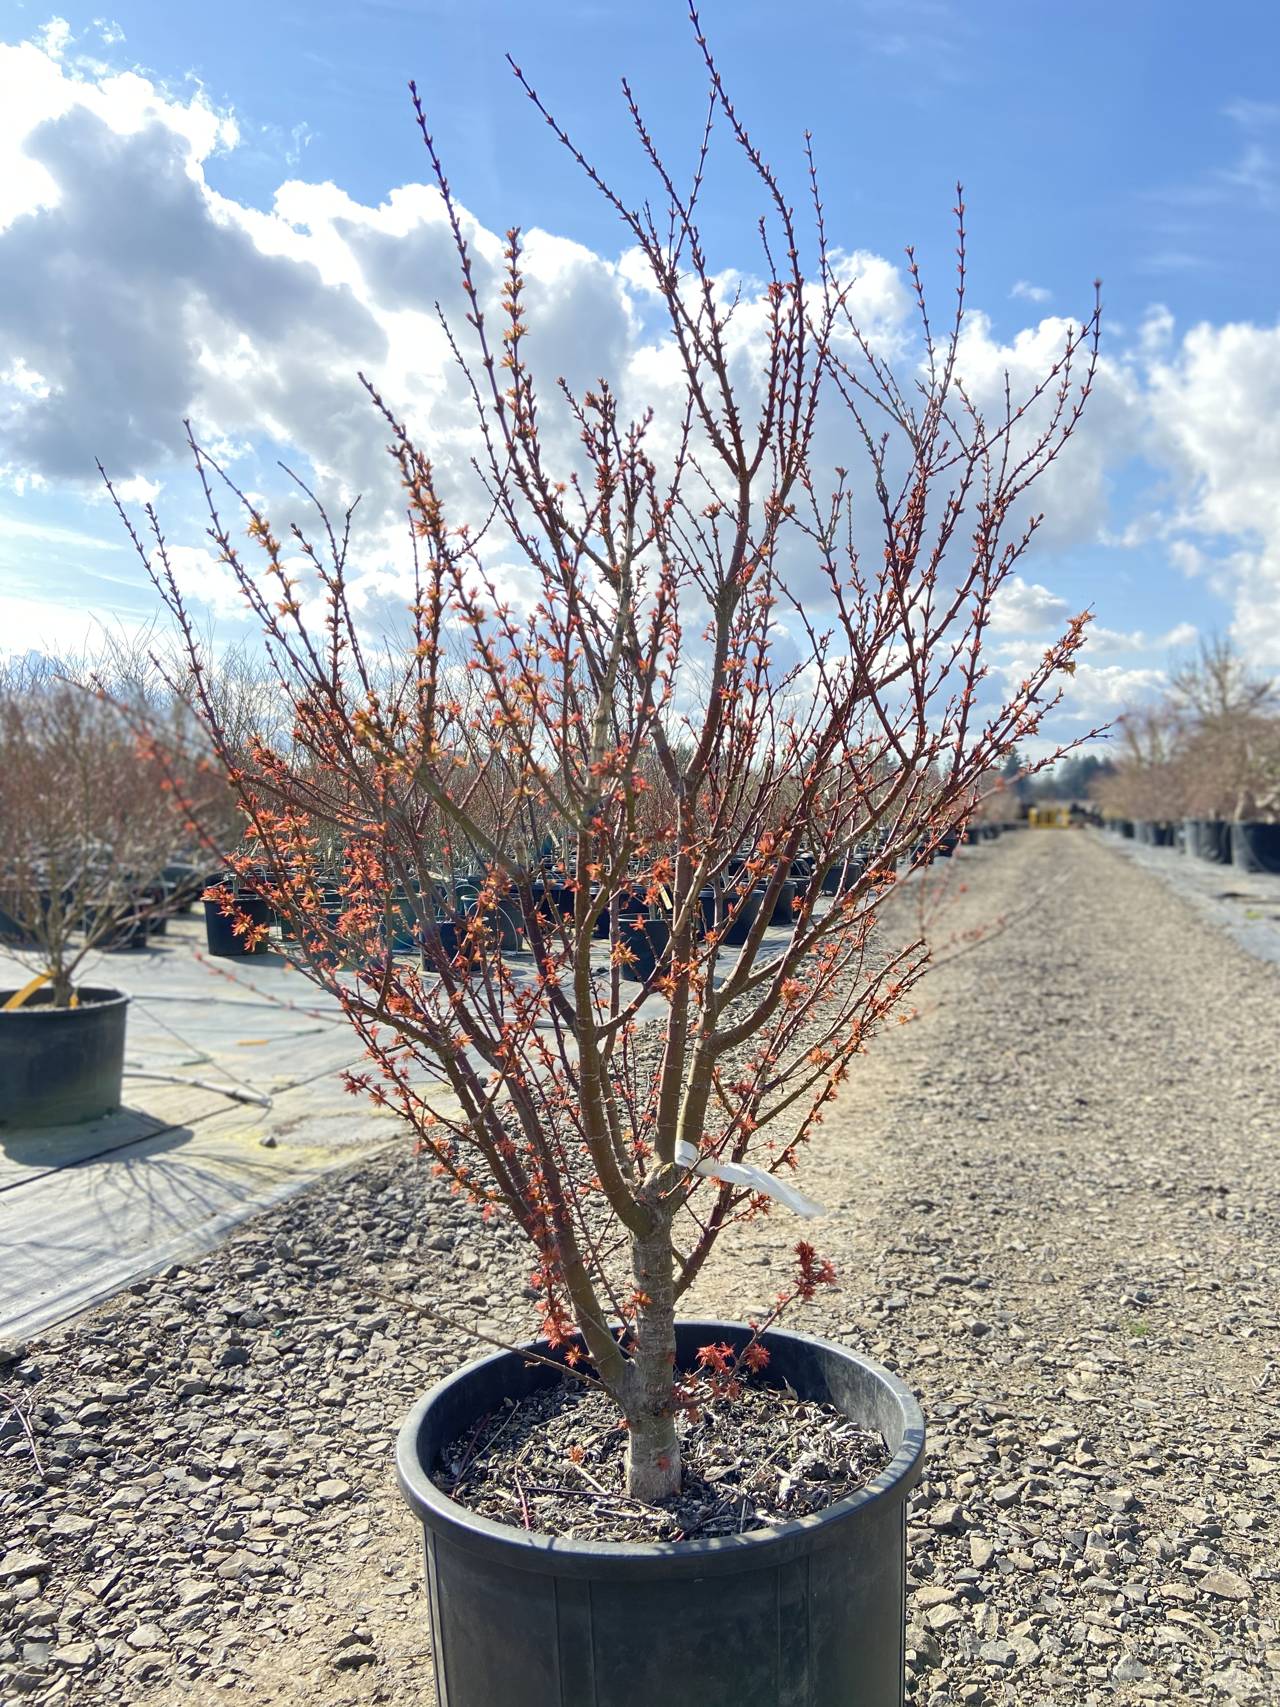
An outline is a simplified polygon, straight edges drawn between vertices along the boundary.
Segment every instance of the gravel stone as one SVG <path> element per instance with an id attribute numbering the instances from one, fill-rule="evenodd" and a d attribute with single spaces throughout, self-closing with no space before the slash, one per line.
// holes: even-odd
<path id="1" fill-rule="evenodd" d="M 53 1657 L 56 1663 L 70 1669 L 78 1670 L 90 1666 L 98 1656 L 98 1648 L 96 1642 L 85 1641 L 61 1645 L 55 1650 Z"/>
<path id="2" fill-rule="evenodd" d="M 1201 1591 L 1222 1599 L 1241 1601 L 1249 1600 L 1251 1593 L 1249 1586 L 1239 1574 L 1223 1569 L 1213 1569 L 1198 1580 Z"/>

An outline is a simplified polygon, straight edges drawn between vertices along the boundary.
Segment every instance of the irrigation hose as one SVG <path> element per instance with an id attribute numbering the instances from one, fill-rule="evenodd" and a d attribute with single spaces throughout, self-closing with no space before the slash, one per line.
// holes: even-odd
<path id="1" fill-rule="evenodd" d="M 251 1091 L 200 1079 L 189 1078 L 125 1067 L 124 1078 L 138 1078 L 207 1090 L 243 1103 L 250 1103 L 269 1109 L 274 1105 L 270 1096 Z"/>

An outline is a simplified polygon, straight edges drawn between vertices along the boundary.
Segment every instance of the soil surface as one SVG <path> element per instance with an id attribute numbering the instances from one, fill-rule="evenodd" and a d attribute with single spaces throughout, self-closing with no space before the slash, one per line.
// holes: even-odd
<path id="1" fill-rule="evenodd" d="M 625 1495 L 625 1431 L 608 1396 L 566 1380 L 506 1405 L 444 1448 L 432 1478 L 453 1500 L 496 1522 L 567 1539 L 632 1543 L 693 1541 L 744 1533 L 811 1515 L 858 1492 L 890 1459 L 881 1435 L 856 1427 L 832 1405 L 804 1402 L 747 1375 L 721 1396 L 694 1382 L 687 1387 L 688 1413 L 679 1420 L 683 1476 L 680 1496 L 653 1506 Z"/>
<path id="2" fill-rule="evenodd" d="M 1030 831 L 962 851 L 945 876 L 955 892 L 937 968 L 917 993 L 919 1017 L 878 1039 L 818 1135 L 799 1182 L 831 1212 L 803 1229 L 843 1279 L 790 1321 L 878 1356 L 920 1393 L 930 1432 L 929 1459 L 909 1518 L 909 1699 L 918 1706 L 1280 1701 L 1280 975 L 1244 952 L 1140 867 L 1086 832 Z M 81 1321 L 0 1356 L 0 1551 L 0 1700 L 16 1702 L 421 1707 L 431 1672 L 418 1538 L 393 1484 L 390 1450 L 399 1419 L 426 1385 L 472 1352 L 467 1340 L 397 1302 L 407 1286 L 425 1303 L 507 1338 L 532 1326 L 525 1251 L 506 1230 L 484 1226 L 415 1164 L 375 1158 L 262 1216 L 217 1252 L 143 1282 Z M 724 1244 L 688 1302 L 689 1313 L 752 1316 L 779 1290 L 800 1225 L 781 1211 Z M 972 939 L 1004 911 L 1004 933 Z"/>

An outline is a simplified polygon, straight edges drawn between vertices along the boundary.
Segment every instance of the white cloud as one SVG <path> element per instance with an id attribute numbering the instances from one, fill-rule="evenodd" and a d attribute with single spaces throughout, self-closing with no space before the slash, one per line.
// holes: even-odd
<path id="1" fill-rule="evenodd" d="M 37 29 L 34 36 L 35 44 L 52 60 L 59 60 L 63 58 L 73 39 L 70 26 L 66 19 L 55 16 Z"/>
<path id="2" fill-rule="evenodd" d="M 1051 300 L 1052 292 L 1045 287 L 1036 285 L 1020 278 L 1012 287 L 1009 294 L 1011 298 L 1025 300 L 1037 304 L 1041 304 Z"/>
<path id="3" fill-rule="evenodd" d="M 1166 351 L 1171 344 L 1175 328 L 1174 318 L 1170 310 L 1162 304 L 1153 304 L 1146 311 L 1139 327 L 1140 348 L 1147 357 L 1156 357 Z"/>
<path id="4" fill-rule="evenodd" d="M 1029 583 L 1016 574 L 1010 577 L 993 601 L 991 628 L 993 633 L 1010 634 L 1038 633 L 1051 629 L 1061 630 L 1071 612 L 1067 602 L 1039 583 Z"/>
<path id="5" fill-rule="evenodd" d="M 64 658 L 100 650 L 105 634 L 135 639 L 148 633 L 152 625 L 127 609 L 99 599 L 92 610 L 64 602 L 4 593 L 0 595 L 0 657 L 17 656 L 28 651 Z"/>
<path id="6" fill-rule="evenodd" d="M 1096 726 L 1110 721 L 1135 703 L 1158 696 L 1168 685 L 1164 670 L 1152 667 L 1134 667 L 1117 664 L 1095 665 L 1082 659 L 1077 662 L 1074 674 L 1060 679 L 1063 692 L 1062 704 L 1054 714 L 1055 725 L 1083 724 Z M 1040 660 L 1040 654 L 1030 649 L 1008 656 L 1007 660 L 994 665 L 992 673 L 1010 689 L 1027 677 Z M 1045 739 L 1053 740 L 1053 734 L 1050 729 Z"/>
<path id="7" fill-rule="evenodd" d="M 34 521 L 23 517 L 0 513 L 0 540 L 6 539 L 31 541 L 47 545 L 65 547 L 79 551 L 117 551 L 125 549 L 121 538 L 100 538 L 82 531 L 49 523 Z"/>
<path id="8" fill-rule="evenodd" d="M 1185 573 L 1209 573 L 1234 603 L 1233 637 L 1259 666 L 1280 665 L 1280 328 L 1236 323 L 1215 327 L 1204 323 L 1191 329 L 1169 359 L 1153 364 L 1150 382 L 1155 430 L 1161 452 L 1181 478 L 1182 496 L 1176 522 L 1183 538 L 1173 541 L 1174 560 Z"/>
<path id="9" fill-rule="evenodd" d="M 1204 573 L 1206 562 L 1205 553 L 1191 541 L 1183 539 L 1174 539 L 1169 542 L 1168 550 L 1171 561 L 1188 579 L 1194 578 Z"/>
<path id="10" fill-rule="evenodd" d="M 1060 715 L 1069 720 L 1094 724 L 1109 720 L 1137 702 L 1160 695 L 1168 684 L 1164 670 L 1147 667 L 1126 667 L 1119 665 L 1095 666 L 1083 661 L 1077 664 L 1075 674 L 1067 681 Z"/>
<path id="11" fill-rule="evenodd" d="M 1178 650 L 1192 644 L 1198 637 L 1198 630 L 1194 624 L 1182 622 L 1159 634 L 1149 635 L 1142 630 L 1117 631 L 1092 623 L 1087 631 L 1086 650 L 1090 655 Z"/>
<path id="12" fill-rule="evenodd" d="M 1110 472 L 1133 453 L 1143 417 L 1144 402 L 1139 381 L 1128 365 L 1106 352 L 1099 359 L 1089 402 L 1077 431 L 1061 456 L 1049 466 L 1014 512 L 1010 529 L 1024 526 L 1034 513 L 1045 516 L 1037 538 L 1039 551 L 1096 542 L 1108 516 Z M 967 391 L 991 423 L 1004 416 L 1006 378 L 1016 408 L 1061 358 L 1067 336 L 1080 331 L 1079 322 L 1063 316 L 1047 316 L 1006 342 L 993 337 L 990 319 L 979 310 L 969 313 L 957 358 Z M 1025 452 L 1047 424 L 1055 402 L 1052 385 L 1016 426 L 1013 439 L 1015 453 Z M 1072 378 L 1077 387 L 1087 368 L 1086 351 L 1077 351 Z"/>

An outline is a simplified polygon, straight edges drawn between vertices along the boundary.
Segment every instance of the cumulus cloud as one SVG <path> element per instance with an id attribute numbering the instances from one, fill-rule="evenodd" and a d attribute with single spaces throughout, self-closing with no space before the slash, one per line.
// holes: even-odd
<path id="1" fill-rule="evenodd" d="M 1183 538 L 1175 541 L 1175 561 L 1187 573 L 1209 573 L 1230 597 L 1234 612 L 1232 635 L 1248 656 L 1261 665 L 1280 666 L 1280 401 L 1280 328 L 1234 323 L 1216 327 L 1205 323 L 1192 328 L 1168 358 L 1152 365 L 1150 383 L 1161 452 L 1181 477 L 1182 498 L 1175 523 Z"/>
<path id="2" fill-rule="evenodd" d="M 245 206 L 213 189 L 206 169 L 241 138 L 235 114 L 216 109 L 197 87 L 176 91 L 77 55 L 71 29 L 55 18 L 35 40 L 0 51 L 0 476 L 13 489 L 95 492 L 98 455 L 137 497 L 150 495 L 184 453 L 184 416 L 250 487 L 279 492 L 274 458 L 296 462 L 329 498 L 366 494 L 370 603 L 385 599 L 405 549 L 398 525 L 399 495 L 356 370 L 364 370 L 429 449 L 448 491 L 463 488 L 480 445 L 466 394 L 435 316 L 437 302 L 461 322 L 455 258 L 439 194 L 424 183 L 405 183 L 372 207 L 332 184 L 289 179 L 266 210 Z M 1097 543 L 1108 526 L 1113 472 L 1141 447 L 1162 460 L 1183 495 L 1179 508 L 1109 537 L 1162 537 L 1173 562 L 1233 599 L 1237 637 L 1257 656 L 1280 657 L 1280 329 L 1200 326 L 1178 341 L 1171 315 L 1157 304 L 1141 323 L 1131 349 L 1104 356 L 1083 427 L 1017 517 L 1045 510 L 1032 567 L 1010 581 L 996 606 L 995 632 L 1012 637 L 1058 630 L 1073 606 L 1055 589 L 1052 553 Z M 669 445 L 680 377 L 637 252 L 601 256 L 555 233 L 532 230 L 525 248 L 530 359 L 541 381 L 557 455 L 573 457 L 575 432 L 553 407 L 557 377 L 580 391 L 608 373 L 629 412 L 654 405 L 653 446 Z M 959 356 L 965 387 L 980 408 L 999 417 L 1007 373 L 1016 399 L 1055 362 L 1073 322 L 1055 313 L 1003 339 L 980 311 L 970 315 Z M 876 254 L 853 250 L 832 256 L 855 315 L 877 347 L 909 366 L 916 358 L 912 299 L 899 268 Z M 741 294 L 730 340 L 735 375 L 758 386 L 762 284 L 744 271 L 717 281 L 723 294 Z M 461 210 L 483 299 L 496 304 L 502 280 L 502 239 Z M 847 423 L 825 424 L 818 448 L 823 464 L 858 462 Z M 1098 656 L 1181 643 L 1114 631 L 1093 643 Z M 1039 307 L 1049 291 L 1021 278 L 1010 295 Z M 92 28 L 99 49 L 120 40 L 119 26 L 103 17 Z M 302 158 L 308 132 L 294 132 L 291 166 Z M 1085 681 L 1115 683 L 1099 664 Z M 1033 431 L 1047 403 L 1018 429 Z M 210 582 L 212 603 L 231 605 Z"/>
<path id="3" fill-rule="evenodd" d="M 1086 637 L 1086 648 L 1089 655 L 1176 650 L 1187 647 L 1198 639 L 1198 630 L 1194 624 L 1182 622 L 1159 634 L 1149 636 L 1144 630 L 1118 631 L 1096 624 L 1091 624 Z"/>
<path id="4" fill-rule="evenodd" d="M 1166 689 L 1168 679 L 1164 670 L 1155 667 L 1114 664 L 1096 665 L 1080 659 L 1072 675 L 1062 678 L 1063 700 L 1055 716 L 1061 724 L 1099 726 L 1109 722 L 1129 707 L 1158 696 Z M 1002 649 L 1002 656 L 992 667 L 992 674 L 1008 688 L 1013 688 L 1028 676 L 1039 660 L 1040 653 L 1029 649 Z"/>
<path id="5" fill-rule="evenodd" d="M 1045 517 L 1038 536 L 1039 549 L 1060 549 L 1096 541 L 1108 517 L 1110 473 L 1132 454 L 1143 408 L 1140 382 L 1128 365 L 1106 354 L 1099 360 L 1089 403 L 1081 423 L 1064 454 L 1050 465 L 1015 512 L 1014 526 L 1024 526 L 1034 513 Z M 1028 397 L 1059 360 L 1069 335 L 1080 331 L 1080 323 L 1063 316 L 1048 316 L 1005 341 L 994 336 L 988 315 L 974 310 L 966 322 L 958 358 L 966 389 L 988 420 L 998 422 L 1003 416 L 1006 381 L 1015 407 Z M 1015 451 L 1024 452 L 1047 423 L 1055 401 L 1051 386 L 1020 422 L 1013 440 Z M 1082 379 L 1087 357 L 1082 349 L 1076 355 L 1073 381 Z"/>
<path id="6" fill-rule="evenodd" d="M 1010 577 L 993 601 L 991 628 L 993 632 L 1009 634 L 1035 633 L 1054 628 L 1061 629 L 1071 612 L 1066 600 L 1056 595 L 1040 583 L 1029 583 L 1016 573 Z"/>

